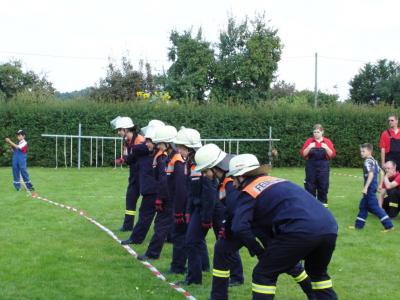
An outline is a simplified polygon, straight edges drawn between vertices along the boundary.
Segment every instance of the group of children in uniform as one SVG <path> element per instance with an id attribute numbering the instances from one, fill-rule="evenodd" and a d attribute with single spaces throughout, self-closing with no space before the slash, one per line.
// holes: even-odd
<path id="1" fill-rule="evenodd" d="M 132 230 L 131 236 L 121 244 L 142 244 L 154 218 L 154 233 L 145 254 L 138 256 L 140 260 L 159 259 L 164 244 L 170 233 L 173 246 L 170 273 L 186 274 L 185 280 L 179 284 L 202 284 L 202 272 L 210 269 L 206 241 L 207 232 L 212 228 L 216 239 L 214 251 L 212 272 L 213 276 L 210 299 L 228 299 L 228 287 L 243 283 L 243 269 L 239 251 L 244 245 L 252 256 L 257 256 L 258 262 L 253 271 L 252 286 L 253 299 L 274 299 L 278 276 L 282 273 L 290 273 L 309 299 L 337 299 L 327 268 L 334 250 L 337 236 L 337 224 L 332 214 L 308 192 L 287 180 L 268 176 L 268 166 L 261 165 L 253 154 L 229 155 L 213 143 L 202 146 L 200 134 L 197 130 L 183 127 L 179 130 L 158 120 L 153 120 L 139 132 L 129 117 L 118 117 L 110 122 L 125 142 L 124 154 L 117 163 L 126 162 L 131 170 L 127 194 L 127 211 L 122 230 Z M 136 214 L 136 202 L 138 194 L 143 195 L 137 221 L 133 227 L 133 218 Z M 132 179 L 132 172 L 136 172 L 136 180 Z"/>

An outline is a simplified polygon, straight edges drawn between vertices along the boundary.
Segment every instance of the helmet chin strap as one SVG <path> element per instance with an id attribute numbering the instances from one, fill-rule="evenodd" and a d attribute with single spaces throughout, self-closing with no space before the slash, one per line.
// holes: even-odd
<path id="1" fill-rule="evenodd" d="M 237 182 L 239 183 L 238 188 L 240 190 L 242 189 L 244 184 L 246 180 L 244 177 L 240 176 L 239 176 L 237 177 L 236 178 Z"/>

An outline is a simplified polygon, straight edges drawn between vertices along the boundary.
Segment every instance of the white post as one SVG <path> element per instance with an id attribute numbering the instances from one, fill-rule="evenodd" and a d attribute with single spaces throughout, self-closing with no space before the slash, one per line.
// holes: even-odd
<path id="1" fill-rule="evenodd" d="M 56 157 L 56 170 L 58 167 L 58 139 L 56 136 L 56 149 L 55 153 Z"/>
<path id="2" fill-rule="evenodd" d="M 66 146 L 66 136 L 64 136 L 64 163 L 66 169 L 67 167 L 67 161 Z"/>
<path id="3" fill-rule="evenodd" d="M 90 166 L 92 166 L 92 143 L 93 145 L 92 140 L 92 136 L 90 139 Z"/>
<path id="4" fill-rule="evenodd" d="M 116 149 L 117 145 L 117 140 L 115 137 L 114 142 L 115 142 L 114 147 L 114 169 L 116 169 L 116 165 L 117 153 L 117 147 Z"/>
<path id="5" fill-rule="evenodd" d="M 73 160 L 73 138 L 71 134 L 71 138 L 70 153 L 70 165 L 72 168 Z"/>
<path id="6" fill-rule="evenodd" d="M 96 136 L 96 151 L 95 149 L 96 156 L 95 161 L 96 169 L 98 166 L 98 139 Z"/>
<path id="7" fill-rule="evenodd" d="M 101 156 L 102 154 L 101 162 L 101 166 L 104 166 L 104 138 L 102 138 L 102 152 Z"/>
<path id="8" fill-rule="evenodd" d="M 82 132 L 81 127 L 81 123 L 79 123 L 78 132 L 78 159 L 77 164 L 78 162 L 78 169 L 82 168 L 81 167 L 81 138 Z"/>

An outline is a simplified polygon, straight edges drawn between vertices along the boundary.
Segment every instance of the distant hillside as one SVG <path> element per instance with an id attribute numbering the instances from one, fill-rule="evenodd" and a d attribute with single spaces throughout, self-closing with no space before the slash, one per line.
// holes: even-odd
<path id="1" fill-rule="evenodd" d="M 61 92 L 56 92 L 56 96 L 60 99 L 63 100 L 67 100 L 74 99 L 80 97 L 85 97 L 89 95 L 92 89 L 92 87 L 87 87 L 87 88 L 80 90 L 68 92 L 60 93 Z"/>

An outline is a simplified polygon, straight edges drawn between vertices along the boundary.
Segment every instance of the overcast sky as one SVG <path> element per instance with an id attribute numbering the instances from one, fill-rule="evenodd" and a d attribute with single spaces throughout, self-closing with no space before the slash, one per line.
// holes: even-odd
<path id="1" fill-rule="evenodd" d="M 242 20 L 246 14 L 251 18 L 257 13 L 265 12 L 271 26 L 277 29 L 284 45 L 282 59 L 277 73 L 278 79 L 294 83 L 298 89 L 314 89 L 314 53 L 318 51 L 318 82 L 321 90 L 340 94 L 342 99 L 348 96 L 348 82 L 366 62 L 374 62 L 378 59 L 385 58 L 400 61 L 400 17 L 400 2 L 393 0 L 273 0 L 206 0 L 198 1 L 184 0 L 148 0 L 144 1 L 122 0 L 107 1 L 103 0 L 28 0 L 0 0 L 0 63 L 15 59 L 22 60 L 25 68 L 46 74 L 57 90 L 63 92 L 77 90 L 94 85 L 105 73 L 108 56 L 118 60 L 127 52 L 135 67 L 139 59 L 148 60 L 157 72 L 168 68 L 167 53 L 169 33 L 173 29 L 181 31 L 193 27 L 195 32 L 201 25 L 204 38 L 211 42 L 217 43 L 219 32 L 225 28 L 229 15 Z"/>

